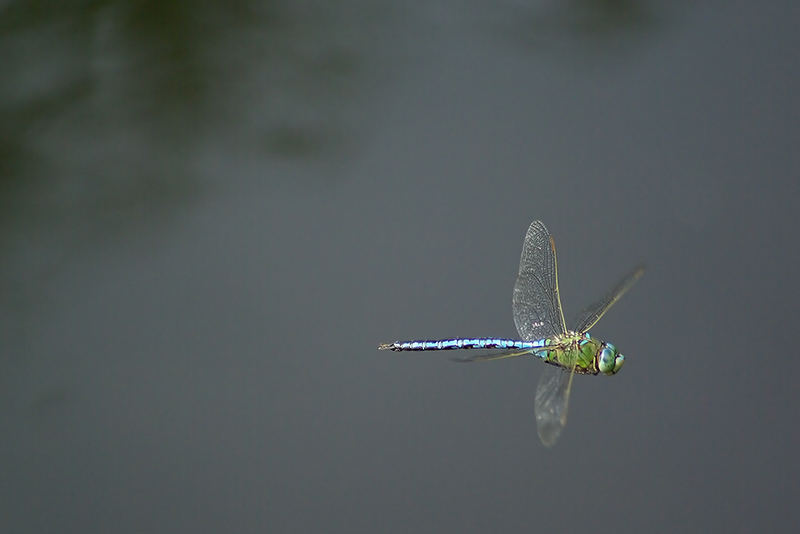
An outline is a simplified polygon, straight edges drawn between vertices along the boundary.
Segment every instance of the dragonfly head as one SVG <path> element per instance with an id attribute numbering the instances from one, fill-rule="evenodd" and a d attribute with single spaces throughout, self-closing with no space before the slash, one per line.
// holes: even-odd
<path id="1" fill-rule="evenodd" d="M 618 352 L 615 346 L 610 343 L 605 343 L 598 354 L 597 363 L 599 371 L 607 375 L 611 375 L 616 374 L 620 370 L 624 363 L 624 356 Z"/>

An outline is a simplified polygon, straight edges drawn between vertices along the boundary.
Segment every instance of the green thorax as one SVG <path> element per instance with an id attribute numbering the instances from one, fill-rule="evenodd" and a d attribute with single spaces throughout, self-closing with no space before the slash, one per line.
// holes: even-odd
<path id="1" fill-rule="evenodd" d="M 613 345 L 592 337 L 587 333 L 578 333 L 570 331 L 566 334 L 546 340 L 552 348 L 548 350 L 538 351 L 534 353 L 548 363 L 568 369 L 573 369 L 576 374 L 614 374 L 618 372 L 624 362 L 624 358 Z"/>

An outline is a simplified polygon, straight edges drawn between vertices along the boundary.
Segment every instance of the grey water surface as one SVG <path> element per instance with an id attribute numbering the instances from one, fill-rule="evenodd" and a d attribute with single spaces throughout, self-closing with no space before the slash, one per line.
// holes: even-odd
<path id="1" fill-rule="evenodd" d="M 392 2 L 98 2 L 0 1 L 0 533 L 170 532 L 789 532 L 800 522 L 798 395 L 798 200 L 800 196 L 799 9 L 794 1 L 768 3 L 602 0 L 396 3 Z M 525 229 L 533 219 L 543 219 L 556 239 L 565 312 L 578 312 L 638 262 L 647 263 L 646 275 L 592 330 L 624 352 L 627 365 L 616 377 L 576 377 L 568 424 L 556 448 L 546 450 L 537 439 L 532 398 L 542 363 L 529 359 L 458 365 L 443 355 L 376 352 L 378 343 L 412 338 L 515 336 L 510 300 Z"/>

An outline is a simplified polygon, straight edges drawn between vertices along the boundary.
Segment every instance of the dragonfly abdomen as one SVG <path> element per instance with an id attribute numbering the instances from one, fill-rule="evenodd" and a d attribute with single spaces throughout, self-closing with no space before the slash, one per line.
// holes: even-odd
<path id="1" fill-rule="evenodd" d="M 391 343 L 383 344 L 378 347 L 380 350 L 409 351 L 452 350 L 463 349 L 532 349 L 544 346 L 546 340 L 540 340 L 526 341 L 513 339 L 499 338 L 452 338 L 454 339 L 430 340 L 398 341 Z"/>

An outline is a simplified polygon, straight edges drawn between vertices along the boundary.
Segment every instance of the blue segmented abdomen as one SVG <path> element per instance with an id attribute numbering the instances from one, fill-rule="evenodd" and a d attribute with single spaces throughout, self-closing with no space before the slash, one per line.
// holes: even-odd
<path id="1" fill-rule="evenodd" d="M 432 340 L 403 341 L 399 341 L 392 343 L 382 344 L 378 348 L 382 350 L 406 351 L 456 350 L 461 349 L 532 349 L 545 346 L 547 341 L 544 339 L 527 341 L 512 339 L 498 338 L 456 338 L 452 339 Z"/>

